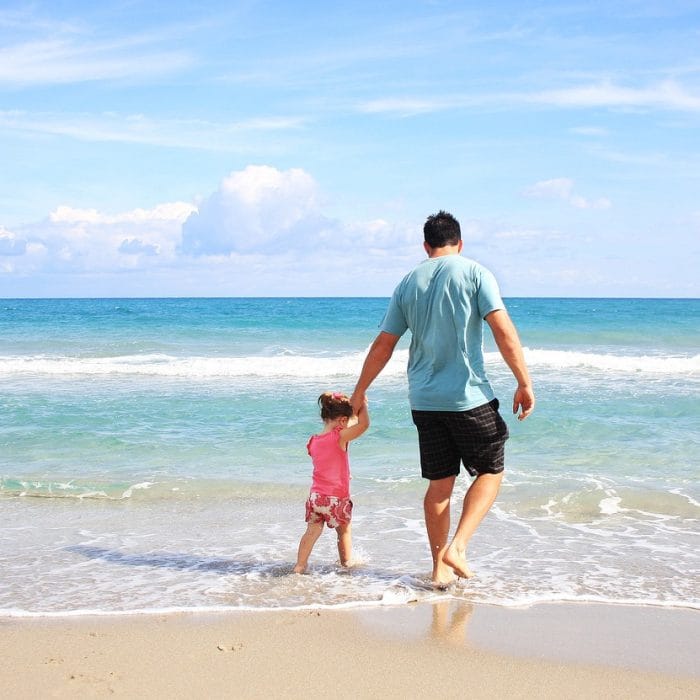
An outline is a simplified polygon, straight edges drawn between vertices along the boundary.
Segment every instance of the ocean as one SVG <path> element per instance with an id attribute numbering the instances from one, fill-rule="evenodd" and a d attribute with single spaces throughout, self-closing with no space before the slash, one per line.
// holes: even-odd
<path id="1" fill-rule="evenodd" d="M 225 298 L 193 299 L 0 300 L 0 615 L 35 616 L 238 609 L 280 609 L 393 605 L 448 598 L 502 606 L 522 606 L 551 601 L 587 601 L 700 609 L 700 299 L 506 299 L 525 348 L 539 403 L 531 418 L 520 423 L 509 412 L 514 384 L 486 329 L 487 368 L 512 435 L 506 447 L 506 475 L 498 500 L 472 540 L 468 556 L 476 577 L 439 592 L 429 587 L 430 557 L 424 528 L 417 442 L 408 406 L 406 381 L 407 337 L 369 392 L 372 427 L 351 446 L 354 548 L 358 566 L 345 571 L 338 566 L 334 532 L 326 531 L 313 550 L 308 575 L 290 575 L 301 534 L 311 467 L 305 448 L 309 436 L 321 428 L 316 399 L 325 389 L 350 392 L 388 301 L 380 298 Z M 452 503 L 457 513 L 469 480 L 463 471 Z"/>

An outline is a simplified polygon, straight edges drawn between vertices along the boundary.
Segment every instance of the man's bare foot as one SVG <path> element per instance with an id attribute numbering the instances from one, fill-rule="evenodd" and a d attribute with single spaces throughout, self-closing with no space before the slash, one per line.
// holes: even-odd
<path id="1" fill-rule="evenodd" d="M 451 568 L 458 577 L 468 579 L 474 576 L 474 573 L 468 566 L 463 552 L 459 552 L 456 548 L 451 545 L 445 551 L 442 559 L 444 564 Z"/>
<path id="2" fill-rule="evenodd" d="M 439 591 L 445 591 L 453 584 L 457 577 L 453 577 L 448 581 L 444 581 L 432 580 L 431 584 L 433 589 Z"/>
<path id="3" fill-rule="evenodd" d="M 306 569 L 306 567 L 298 564 L 296 565 L 295 565 L 293 569 L 293 573 L 300 574 L 301 574 L 305 573 Z"/>
<path id="4" fill-rule="evenodd" d="M 433 587 L 438 590 L 446 590 L 455 580 L 455 576 L 450 567 L 443 564 L 439 564 L 433 571 L 431 580 Z"/>

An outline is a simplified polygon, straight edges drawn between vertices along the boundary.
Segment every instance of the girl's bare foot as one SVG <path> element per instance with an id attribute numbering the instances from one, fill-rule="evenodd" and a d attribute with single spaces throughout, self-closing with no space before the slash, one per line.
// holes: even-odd
<path id="1" fill-rule="evenodd" d="M 454 547 L 451 544 L 445 551 L 443 555 L 443 563 L 452 569 L 458 577 L 468 579 L 474 576 L 474 572 L 468 567 L 464 553 L 465 552 L 460 552 Z"/>
<path id="2" fill-rule="evenodd" d="M 306 570 L 306 567 L 298 564 L 296 565 L 295 565 L 293 569 L 293 573 L 299 574 L 303 574 Z"/>

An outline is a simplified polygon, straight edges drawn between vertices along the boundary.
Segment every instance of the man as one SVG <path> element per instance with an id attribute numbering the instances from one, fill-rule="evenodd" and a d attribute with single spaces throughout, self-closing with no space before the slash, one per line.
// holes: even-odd
<path id="1" fill-rule="evenodd" d="M 494 276 L 478 263 L 461 256 L 462 243 L 459 223 L 451 214 L 441 211 L 428 218 L 424 226 L 424 247 L 428 257 L 403 279 L 395 290 L 377 336 L 368 353 L 351 399 L 354 409 L 359 410 L 365 399 L 366 391 L 388 362 L 400 337 L 409 329 L 412 333 L 408 364 L 409 400 L 418 433 L 422 476 L 430 481 L 424 499 L 425 522 L 433 561 L 432 579 L 435 586 L 444 587 L 457 576 L 467 578 L 473 575 L 466 562 L 466 545 L 497 497 L 503 474 L 505 441 L 509 430 L 498 412 L 498 403 L 485 373 L 482 347 L 483 319 L 489 325 L 500 353 L 517 381 L 513 402 L 513 413 L 520 411 L 519 420 L 525 419 L 534 409 L 535 399 L 518 334 L 505 308 Z M 450 526 L 450 500 L 461 462 L 475 479 L 465 496 L 461 516 L 452 541 L 447 545 Z"/>

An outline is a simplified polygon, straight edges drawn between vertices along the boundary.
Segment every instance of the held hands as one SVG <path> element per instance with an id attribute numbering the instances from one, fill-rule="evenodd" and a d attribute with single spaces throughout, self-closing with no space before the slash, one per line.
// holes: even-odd
<path id="1" fill-rule="evenodd" d="M 513 400 L 513 412 L 514 414 L 518 413 L 518 409 L 522 409 L 517 419 L 521 421 L 530 415 L 534 409 L 535 405 L 535 397 L 531 386 L 518 386 L 515 392 Z"/>
<path id="2" fill-rule="evenodd" d="M 367 410 L 368 404 L 366 397 L 364 393 L 353 393 L 350 398 L 350 402 L 353 410 L 354 415 L 358 415 L 361 410 Z"/>
<path id="3" fill-rule="evenodd" d="M 370 424 L 370 420 L 367 401 L 364 394 L 361 396 L 353 394 L 350 401 L 353 409 L 353 416 L 346 429 L 341 432 L 341 447 L 343 447 L 342 441 L 350 441 L 355 439 L 364 433 L 368 428 Z"/>

